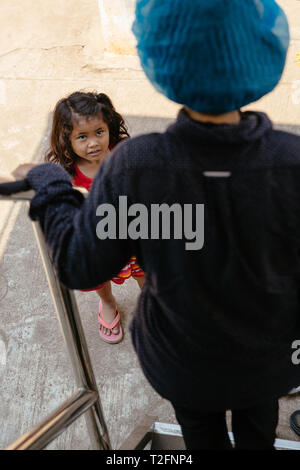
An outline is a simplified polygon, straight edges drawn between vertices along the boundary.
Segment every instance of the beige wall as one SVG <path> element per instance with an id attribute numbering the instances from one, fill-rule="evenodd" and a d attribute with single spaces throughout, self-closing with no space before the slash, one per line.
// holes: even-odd
<path id="1" fill-rule="evenodd" d="M 98 75 L 93 69 L 103 56 L 103 39 L 101 33 L 99 13 L 97 0 L 21 0 L 1 0 L 0 7 L 0 173 L 12 167 L 14 163 L 31 159 L 39 146 L 48 123 L 48 115 L 59 98 L 75 89 L 89 86 L 96 89 Z"/>
<path id="2" fill-rule="evenodd" d="M 135 47 L 136 43 L 134 36 L 131 30 L 132 23 L 134 19 L 135 7 L 135 0 L 98 0 L 104 43 L 105 51 L 109 53 L 135 55 L 136 51 Z"/>

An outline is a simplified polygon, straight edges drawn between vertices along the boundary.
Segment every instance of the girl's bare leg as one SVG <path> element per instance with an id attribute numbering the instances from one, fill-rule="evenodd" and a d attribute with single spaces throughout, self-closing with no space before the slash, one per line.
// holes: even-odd
<path id="1" fill-rule="evenodd" d="M 117 308 L 115 299 L 112 293 L 111 285 L 110 281 L 104 283 L 102 288 L 96 291 L 100 298 L 101 298 L 102 304 L 101 318 L 108 324 L 112 323 L 116 315 L 116 308 Z M 111 334 L 110 330 L 101 325 L 100 324 L 100 328 L 104 334 L 109 335 Z M 113 334 L 118 334 L 119 330 L 119 325 L 116 325 L 112 330 Z"/>

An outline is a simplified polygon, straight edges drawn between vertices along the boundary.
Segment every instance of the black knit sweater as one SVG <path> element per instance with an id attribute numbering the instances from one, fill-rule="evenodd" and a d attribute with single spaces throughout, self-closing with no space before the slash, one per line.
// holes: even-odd
<path id="1" fill-rule="evenodd" d="M 30 207 L 30 217 L 41 220 L 59 277 L 70 288 L 90 288 L 115 276 L 134 253 L 146 276 L 146 281 L 139 299 L 131 327 L 133 343 L 145 374 L 155 389 L 163 396 L 178 404 L 205 410 L 221 410 L 247 407 L 282 395 L 300 384 L 300 366 L 292 363 L 292 343 L 300 338 L 299 268 L 300 226 L 300 137 L 272 129 L 272 124 L 264 113 L 243 113 L 239 125 L 202 124 L 192 121 L 182 109 L 177 120 L 166 132 L 137 137 L 120 145 L 103 163 L 86 200 L 72 188 L 69 176 L 60 168 L 52 164 L 41 165 L 30 171 L 28 181 L 37 193 Z M 117 216 L 120 195 L 127 195 L 128 205 L 142 202 L 150 211 L 150 204 L 204 204 L 204 247 L 199 250 L 186 250 L 186 239 L 98 239 L 95 228 L 101 217 L 96 215 L 97 206 L 104 203 L 114 204 Z"/>

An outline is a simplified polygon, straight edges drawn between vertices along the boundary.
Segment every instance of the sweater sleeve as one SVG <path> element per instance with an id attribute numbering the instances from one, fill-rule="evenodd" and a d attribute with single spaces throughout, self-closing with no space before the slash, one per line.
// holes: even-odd
<path id="1" fill-rule="evenodd" d="M 109 157 L 102 165 L 94 181 L 91 191 L 86 200 L 80 192 L 73 189 L 69 175 L 61 168 L 51 163 L 40 165 L 29 172 L 27 178 L 31 186 L 35 191 L 35 196 L 31 202 L 29 215 L 34 220 L 40 221 L 58 276 L 62 283 L 72 289 L 89 289 L 110 279 L 118 273 L 130 258 L 132 254 L 129 241 L 112 236 L 98 238 L 96 230 L 98 224 L 108 215 L 102 210 L 99 217 L 99 206 L 103 204 L 109 204 L 118 221 L 118 197 L 122 192 L 119 182 L 123 181 L 118 168 Z"/>

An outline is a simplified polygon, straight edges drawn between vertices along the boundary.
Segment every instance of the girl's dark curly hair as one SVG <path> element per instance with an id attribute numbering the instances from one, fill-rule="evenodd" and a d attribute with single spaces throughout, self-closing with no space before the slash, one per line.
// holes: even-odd
<path id="1" fill-rule="evenodd" d="M 61 99 L 57 104 L 54 110 L 52 127 L 50 143 L 50 147 L 45 156 L 45 160 L 60 164 L 71 174 L 73 174 L 73 166 L 76 159 L 76 155 L 73 151 L 70 141 L 70 135 L 73 129 L 73 124 L 77 116 L 93 117 L 101 113 L 103 119 L 109 129 L 109 146 L 113 147 L 122 140 L 129 137 L 128 129 L 121 115 L 117 113 L 109 97 L 103 93 L 98 94 L 90 92 L 76 92 L 65 98 Z"/>

